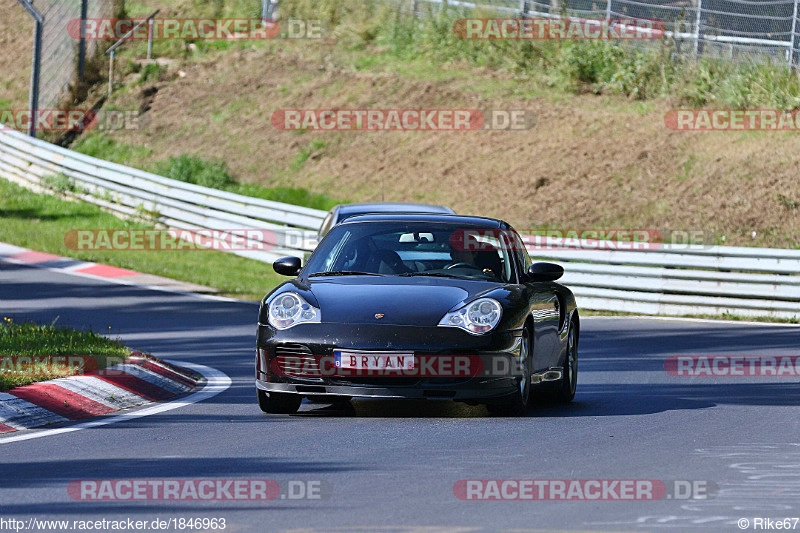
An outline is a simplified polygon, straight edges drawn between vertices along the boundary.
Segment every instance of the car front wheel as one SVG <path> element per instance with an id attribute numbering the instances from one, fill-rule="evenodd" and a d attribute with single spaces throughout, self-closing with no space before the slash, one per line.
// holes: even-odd
<path id="1" fill-rule="evenodd" d="M 269 393 L 263 390 L 257 389 L 258 402 L 259 406 L 263 412 L 271 414 L 292 414 L 297 412 L 302 401 L 302 396 L 296 394 L 286 393 L 279 393 L 275 392 Z"/>
<path id="2" fill-rule="evenodd" d="M 517 389 L 513 394 L 495 402 L 487 404 L 487 408 L 490 413 L 509 416 L 518 416 L 525 413 L 529 406 L 531 395 L 531 374 L 533 365 L 531 343 L 530 341 L 531 337 L 528 327 L 525 327 L 521 338 L 520 355 L 520 362 L 522 370 Z"/>

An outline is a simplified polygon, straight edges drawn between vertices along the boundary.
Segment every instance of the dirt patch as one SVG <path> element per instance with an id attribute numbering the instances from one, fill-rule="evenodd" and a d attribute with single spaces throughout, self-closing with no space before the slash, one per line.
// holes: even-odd
<path id="1" fill-rule="evenodd" d="M 797 153 L 800 141 L 794 134 L 685 133 L 666 129 L 663 119 L 670 103 L 663 101 L 639 108 L 619 97 L 587 95 L 485 98 L 465 85 L 463 74 L 427 82 L 394 73 L 357 71 L 338 67 L 326 52 L 325 43 L 277 46 L 230 51 L 182 66 L 185 76 L 157 84 L 158 91 L 148 93 L 146 130 L 114 133 L 118 141 L 152 148 L 155 159 L 187 153 L 224 160 L 241 181 L 302 187 L 352 201 L 418 201 L 447 204 L 458 212 L 504 218 L 522 230 L 531 227 L 701 229 L 713 234 L 727 244 L 798 247 L 800 188 Z M 301 134 L 276 130 L 269 122 L 273 111 L 285 108 L 416 108 L 529 109 L 537 115 L 537 125 L 529 131 L 420 132 L 310 132 Z M 484 82 L 494 74 L 477 70 L 473 74 Z"/>

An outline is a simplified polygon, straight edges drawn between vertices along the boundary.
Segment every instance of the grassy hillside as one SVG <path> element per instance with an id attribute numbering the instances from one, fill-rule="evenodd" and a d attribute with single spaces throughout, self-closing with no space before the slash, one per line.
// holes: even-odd
<path id="1" fill-rule="evenodd" d="M 381 199 L 449 204 L 460 212 L 501 217 L 520 227 L 700 229 L 718 243 L 763 246 L 800 247 L 798 134 L 767 132 L 679 132 L 665 128 L 664 114 L 675 107 L 798 107 L 800 88 L 796 75 L 781 67 L 668 60 L 668 42 L 645 53 L 604 43 L 459 42 L 452 32 L 452 21 L 461 14 L 434 15 L 415 22 L 388 6 L 350 1 L 307 3 L 301 0 L 284 1 L 281 14 L 326 19 L 327 37 L 323 40 L 217 43 L 161 42 L 155 46 L 159 64 L 142 65 L 143 43 L 127 46 L 121 58 L 123 84 L 107 105 L 144 111 L 140 130 L 89 135 L 75 145 L 79 150 L 147 169 L 186 157 L 224 163 L 234 187 L 289 188 L 355 202 Z M 537 124 L 532 130 L 512 132 L 283 132 L 270 125 L 271 113 L 282 108 L 436 108 L 529 109 L 537 115 Z M 253 16 L 260 2 L 180 0 L 170 4 L 165 16 L 190 16 L 215 12 L 225 16 Z M 154 1 L 128 2 L 129 13 L 139 15 L 160 6 Z"/>

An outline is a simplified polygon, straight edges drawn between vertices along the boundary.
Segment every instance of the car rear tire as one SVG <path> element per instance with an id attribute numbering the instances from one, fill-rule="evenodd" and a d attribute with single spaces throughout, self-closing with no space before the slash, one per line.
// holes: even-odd
<path id="1" fill-rule="evenodd" d="M 302 396 L 297 394 L 272 392 L 271 393 L 258 389 L 257 392 L 259 406 L 263 412 L 271 414 L 292 414 L 297 412 L 302 402 Z"/>
<path id="2" fill-rule="evenodd" d="M 517 391 L 513 394 L 495 402 L 487 404 L 487 408 L 490 413 L 506 416 L 518 416 L 524 414 L 528 409 L 532 395 L 531 392 L 531 372 L 533 367 L 530 330 L 525 326 L 521 339 L 522 344 L 521 349 L 522 374 L 519 381 Z"/>

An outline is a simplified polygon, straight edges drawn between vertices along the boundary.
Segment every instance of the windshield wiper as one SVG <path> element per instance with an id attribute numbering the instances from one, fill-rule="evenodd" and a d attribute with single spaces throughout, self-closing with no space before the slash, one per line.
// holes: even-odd
<path id="1" fill-rule="evenodd" d="M 354 271 L 328 271 L 324 272 L 320 272 L 311 274 L 307 277 L 335 276 L 354 276 L 358 275 L 375 276 L 383 276 L 382 274 L 366 272 Z"/>
<path id="2" fill-rule="evenodd" d="M 402 273 L 397 276 L 404 277 L 415 277 L 419 276 L 424 277 L 443 277 L 448 278 L 469 279 L 464 276 L 460 276 L 452 274 L 443 273 L 435 272 L 410 272 L 406 273 Z"/>

